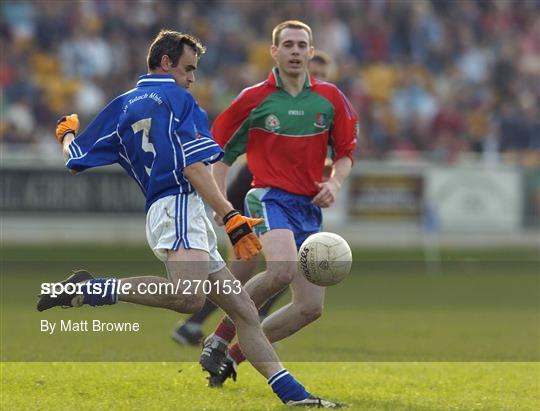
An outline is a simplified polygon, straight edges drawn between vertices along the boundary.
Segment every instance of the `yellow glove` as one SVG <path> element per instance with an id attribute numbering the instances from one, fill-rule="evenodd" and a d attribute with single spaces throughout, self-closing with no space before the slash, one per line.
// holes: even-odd
<path id="1" fill-rule="evenodd" d="M 76 135 L 79 129 L 79 120 L 77 114 L 72 114 L 68 116 L 64 116 L 58 120 L 56 130 L 56 137 L 59 143 L 62 144 L 64 138 L 67 133 L 72 133 Z"/>
<path id="2" fill-rule="evenodd" d="M 226 215 L 223 219 L 225 225 L 225 229 L 233 246 L 235 254 L 237 259 L 249 260 L 258 254 L 262 248 L 262 246 L 259 240 L 252 230 L 253 227 L 263 222 L 264 220 L 260 218 L 251 218 L 243 216 L 238 210 L 233 210 Z"/>

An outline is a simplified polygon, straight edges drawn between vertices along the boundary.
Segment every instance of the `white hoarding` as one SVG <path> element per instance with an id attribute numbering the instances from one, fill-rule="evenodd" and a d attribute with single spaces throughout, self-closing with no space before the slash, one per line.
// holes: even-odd
<path id="1" fill-rule="evenodd" d="M 479 230 L 484 232 L 489 231 L 515 231 L 521 227 L 523 201 L 522 196 L 522 179 L 521 174 L 518 170 L 510 168 L 459 167 L 453 168 L 435 168 L 428 169 L 426 177 L 426 204 L 434 215 L 443 231 L 460 231 Z"/>

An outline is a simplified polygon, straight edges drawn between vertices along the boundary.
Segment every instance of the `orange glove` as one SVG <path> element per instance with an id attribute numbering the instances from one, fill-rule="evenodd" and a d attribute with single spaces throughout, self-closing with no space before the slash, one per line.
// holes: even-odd
<path id="1" fill-rule="evenodd" d="M 262 246 L 259 240 L 252 230 L 253 227 L 263 222 L 264 220 L 260 218 L 251 218 L 243 216 L 238 210 L 232 210 L 222 219 L 225 225 L 225 229 L 233 246 L 235 254 L 237 259 L 249 260 L 258 254 L 262 248 Z"/>
<path id="2" fill-rule="evenodd" d="M 76 135 L 79 129 L 79 120 L 77 114 L 72 114 L 68 116 L 64 116 L 58 120 L 56 130 L 56 137 L 59 143 L 62 144 L 64 138 L 67 133 L 72 133 Z"/>

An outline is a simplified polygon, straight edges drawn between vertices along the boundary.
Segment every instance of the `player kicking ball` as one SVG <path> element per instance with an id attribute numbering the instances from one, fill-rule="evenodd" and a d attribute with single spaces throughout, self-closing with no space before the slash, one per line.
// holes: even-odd
<path id="1" fill-rule="evenodd" d="M 335 409 L 339 404 L 313 396 L 283 367 L 260 326 L 256 309 L 248 294 L 241 287 L 235 292 L 225 293 L 225 284 L 233 284 L 235 279 L 227 268 L 217 249 L 216 235 L 205 213 L 203 200 L 207 202 L 220 218 L 230 239 L 237 257 L 248 260 L 260 253 L 261 244 L 252 231 L 253 226 L 263 223 L 261 219 L 245 217 L 224 198 L 207 166 L 223 157 L 223 150 L 215 143 L 209 130 L 207 116 L 187 90 L 194 83 L 198 61 L 205 49 L 196 37 L 173 31 L 161 31 L 150 46 L 147 59 L 148 73 L 140 77 L 135 88 L 117 97 L 104 108 L 78 137 L 79 122 L 76 114 L 64 117 L 58 121 L 56 136 L 63 149 L 67 169 L 75 173 L 99 166 L 118 164 L 136 181 L 146 198 L 146 238 L 155 255 L 166 264 L 168 277 L 146 276 L 117 279 L 95 278 L 85 270 L 78 271 L 63 282 L 63 286 L 79 284 L 75 292 L 65 291 L 59 295 L 45 294 L 39 297 L 37 308 L 40 312 L 56 306 L 70 307 L 111 305 L 121 301 L 169 309 L 182 313 L 194 313 L 201 309 L 207 296 L 234 321 L 243 350 L 251 363 L 267 380 L 272 389 L 283 403 L 294 406 L 312 406 Z M 201 287 L 194 294 L 183 294 L 193 281 L 209 279 L 220 284 L 206 295 Z M 167 293 L 153 294 L 137 292 L 149 284 L 164 285 Z M 130 293 L 118 292 L 128 288 Z"/>
<path id="2" fill-rule="evenodd" d="M 229 107 L 218 116 L 212 127 L 212 134 L 225 152 L 223 159 L 214 165 L 213 173 L 220 190 L 225 194 L 228 168 L 243 153 L 247 153 L 247 164 L 253 176 L 253 187 L 246 196 L 246 213 L 251 217 L 264 217 L 265 221 L 254 228 L 261 240 L 267 269 L 250 279 L 244 287 L 258 308 L 270 298 L 290 285 L 292 292 L 292 301 L 266 318 L 261 326 L 272 344 L 291 335 L 317 319 L 322 314 L 325 289 L 307 281 L 296 269 L 297 250 L 306 238 L 321 230 L 322 218 L 321 208 L 328 207 L 334 202 L 342 183 L 351 172 L 353 155 L 357 139 L 357 115 L 344 94 L 332 84 L 316 80 L 308 73 L 308 62 L 314 55 L 311 29 L 305 23 L 293 20 L 277 24 L 272 33 L 271 54 L 276 64 L 266 80 L 242 91 Z M 230 345 L 238 332 L 233 320 L 226 315 L 212 334 L 205 340 L 200 362 L 210 375 L 210 383 L 220 387 L 229 377 L 236 378 L 237 366 L 247 358 L 239 343 Z M 333 149 L 334 170 L 328 181 L 323 181 L 323 170 L 329 143 Z M 216 223 L 220 223 L 219 215 L 215 215 Z"/>

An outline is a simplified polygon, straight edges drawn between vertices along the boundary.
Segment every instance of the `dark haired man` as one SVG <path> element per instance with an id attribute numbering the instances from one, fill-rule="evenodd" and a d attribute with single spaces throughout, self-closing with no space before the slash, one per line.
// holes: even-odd
<path id="1" fill-rule="evenodd" d="M 236 324 L 243 349 L 255 368 L 266 377 L 277 395 L 285 404 L 328 403 L 323 400 L 313 397 L 283 368 L 272 347 L 262 332 L 254 304 L 228 270 L 217 249 L 215 233 L 206 215 L 203 200 L 211 206 L 224 225 L 233 245 L 237 258 L 249 259 L 258 254 L 261 246 L 251 228 L 263 221 L 245 217 L 222 196 L 207 166 L 219 160 L 223 155 L 221 148 L 215 143 L 209 130 L 207 116 L 187 90 L 194 81 L 199 57 L 205 51 L 199 39 L 176 31 L 160 31 L 150 47 L 147 61 L 149 74 L 141 76 L 135 88 L 117 97 L 104 108 L 81 134 L 76 136 L 79 126 L 76 114 L 62 118 L 57 125 L 56 136 L 63 148 L 67 168 L 75 172 L 116 162 L 137 182 L 146 198 L 146 226 L 147 240 L 155 255 L 166 264 L 168 278 L 149 276 L 118 279 L 96 278 L 86 271 L 77 271 L 63 283 L 81 283 L 82 287 L 72 294 L 65 292 L 55 298 L 47 294 L 40 296 L 37 307 L 41 311 L 57 306 L 108 305 L 122 301 L 170 309 L 183 313 L 192 313 L 200 310 L 207 296 L 225 311 Z M 151 283 L 161 291 L 157 294 L 145 293 Z M 209 279 L 211 287 L 195 287 Z"/>

